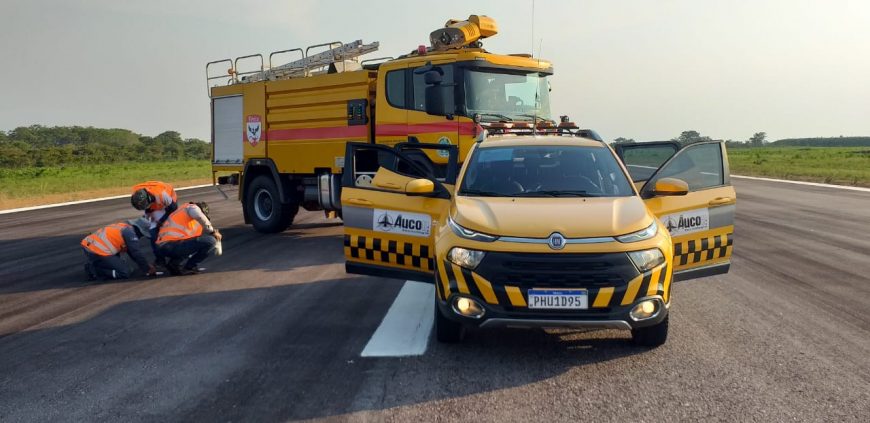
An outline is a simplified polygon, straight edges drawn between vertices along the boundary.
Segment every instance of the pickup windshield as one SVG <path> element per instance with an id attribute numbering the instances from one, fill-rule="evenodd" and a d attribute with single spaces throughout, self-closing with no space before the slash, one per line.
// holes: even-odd
<path id="1" fill-rule="evenodd" d="M 475 150 L 463 176 L 459 195 L 495 197 L 607 197 L 630 196 L 634 194 L 628 180 L 609 149 L 602 147 L 578 146 L 506 146 L 502 147 L 483 147 Z"/>
<path id="2" fill-rule="evenodd" d="M 464 83 L 466 102 L 466 113 L 470 116 L 481 114 L 481 120 L 486 122 L 533 121 L 536 115 L 540 119 L 551 120 L 549 100 L 549 88 L 545 74 L 535 73 L 513 73 L 476 69 L 465 69 Z"/>

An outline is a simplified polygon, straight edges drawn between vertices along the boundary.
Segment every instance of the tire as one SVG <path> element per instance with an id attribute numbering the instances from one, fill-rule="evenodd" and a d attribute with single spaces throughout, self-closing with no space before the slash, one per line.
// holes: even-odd
<path id="1" fill-rule="evenodd" d="M 248 187 L 246 195 L 246 205 L 251 223 L 258 232 L 265 233 L 275 233 L 284 231 L 292 224 L 299 207 L 298 203 L 281 203 L 278 188 L 271 176 L 265 175 L 258 175 Z"/>
<path id="2" fill-rule="evenodd" d="M 465 334 L 465 327 L 460 323 L 448 319 L 442 314 L 438 305 L 438 300 L 436 297 L 435 312 L 435 325 L 436 338 L 438 342 L 452 344 L 461 343 Z"/>
<path id="3" fill-rule="evenodd" d="M 669 317 L 665 317 L 663 321 L 655 325 L 632 330 L 632 343 L 639 346 L 655 348 L 662 345 L 666 342 L 668 334 L 668 325 Z"/>

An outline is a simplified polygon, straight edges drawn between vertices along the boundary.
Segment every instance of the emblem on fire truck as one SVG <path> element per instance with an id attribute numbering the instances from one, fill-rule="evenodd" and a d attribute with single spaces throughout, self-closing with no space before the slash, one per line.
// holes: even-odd
<path id="1" fill-rule="evenodd" d="M 251 115 L 247 117 L 246 136 L 247 142 L 254 146 L 258 144 L 261 139 L 261 134 L 262 130 L 261 123 L 261 117 L 258 115 Z"/>

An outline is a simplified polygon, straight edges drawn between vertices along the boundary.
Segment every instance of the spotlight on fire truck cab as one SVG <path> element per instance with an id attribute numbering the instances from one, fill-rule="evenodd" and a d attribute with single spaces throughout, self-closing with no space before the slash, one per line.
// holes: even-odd
<path id="1" fill-rule="evenodd" d="M 497 26 L 495 22 L 492 18 L 482 15 L 472 15 L 466 20 L 451 20 L 447 21 L 444 28 L 433 31 L 430 35 L 430 41 L 433 51 L 440 51 L 459 48 L 467 46 L 474 46 L 481 39 L 493 36 L 497 34 Z"/>

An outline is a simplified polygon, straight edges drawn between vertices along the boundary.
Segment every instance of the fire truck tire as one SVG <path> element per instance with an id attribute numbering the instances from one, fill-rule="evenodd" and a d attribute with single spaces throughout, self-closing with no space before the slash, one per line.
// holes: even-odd
<path id="1" fill-rule="evenodd" d="M 639 346 L 650 347 L 657 347 L 662 345 L 666 342 L 668 334 L 668 321 L 669 317 L 665 317 L 663 321 L 655 325 L 631 330 L 632 338 L 632 343 Z"/>
<path id="2" fill-rule="evenodd" d="M 436 297 L 435 314 L 434 323 L 437 341 L 444 343 L 461 343 L 465 334 L 465 327 L 460 323 L 448 319 L 442 314 L 438 306 Z"/>
<path id="3" fill-rule="evenodd" d="M 293 203 L 287 204 L 281 203 L 277 185 L 269 175 L 260 175 L 255 178 L 248 187 L 246 198 L 246 204 L 252 224 L 257 231 L 263 233 L 275 233 L 283 231 L 291 225 L 298 210 L 298 204 Z"/>

